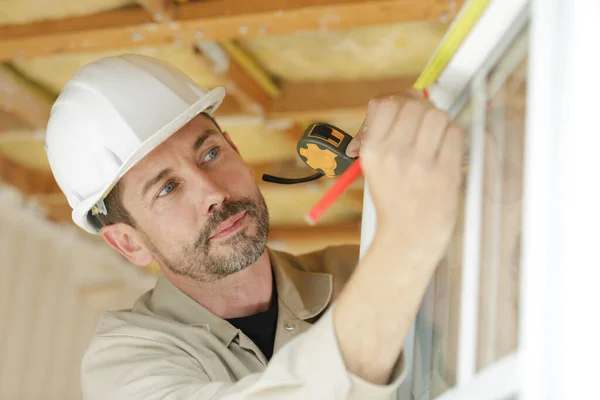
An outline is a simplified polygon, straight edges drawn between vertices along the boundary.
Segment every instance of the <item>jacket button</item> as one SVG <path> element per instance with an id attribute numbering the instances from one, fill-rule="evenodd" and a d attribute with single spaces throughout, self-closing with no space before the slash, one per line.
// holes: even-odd
<path id="1" fill-rule="evenodd" d="M 289 331 L 293 331 L 295 328 L 294 324 L 290 322 L 287 322 L 285 325 L 285 329 Z"/>

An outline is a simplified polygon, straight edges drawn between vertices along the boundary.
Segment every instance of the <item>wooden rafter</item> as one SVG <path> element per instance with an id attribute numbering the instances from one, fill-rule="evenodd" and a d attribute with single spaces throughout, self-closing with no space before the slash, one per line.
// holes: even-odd
<path id="1" fill-rule="evenodd" d="M 274 104 L 268 115 L 272 119 L 283 118 L 299 121 L 309 121 L 317 119 L 327 119 L 333 115 L 340 116 L 344 115 L 353 116 L 364 114 L 369 100 L 375 97 L 379 97 L 411 88 L 418 76 L 409 76 L 407 77 L 365 81 L 332 81 L 318 82 L 286 83 L 281 85 L 281 95 Z"/>
<path id="2" fill-rule="evenodd" d="M 272 99 L 279 91 L 264 71 L 257 72 L 269 80 L 269 86 L 275 88 L 271 92 L 276 91 L 273 95 L 250 74 L 250 68 L 258 69 L 251 59 L 238 46 L 231 42 L 225 42 L 221 43 L 204 41 L 198 44 L 197 49 L 199 54 L 207 63 L 213 67 L 213 72 L 225 79 L 225 86 L 227 93 L 235 99 L 243 113 L 254 115 L 264 115 L 272 106 Z"/>
<path id="3" fill-rule="evenodd" d="M 195 48 L 199 55 L 208 64 L 212 66 L 215 74 L 224 78 L 227 92 L 236 100 L 242 111 L 250 114 L 261 115 L 270 107 L 271 95 L 259 84 L 266 79 L 268 86 L 277 89 L 265 72 L 241 49 L 231 41 L 225 41 L 221 43 L 209 41 L 199 41 Z M 152 15 L 153 19 L 158 22 L 173 20 L 176 4 L 171 0 L 136 0 L 136 2 Z M 249 71 L 256 70 L 262 80 L 255 79 Z"/>
<path id="4" fill-rule="evenodd" d="M 218 41 L 269 35 L 283 35 L 301 31 L 338 29 L 414 21 L 436 20 L 442 17 L 451 19 L 465 0 L 236 0 L 206 0 L 176 5 L 174 21 L 156 22 L 144 9 L 126 9 L 101 13 L 89 16 L 6 26 L 0 27 L 0 60 L 10 60 L 16 57 L 32 57 L 53 54 L 105 50 L 127 47 L 156 45 L 186 42 L 192 44 L 200 40 Z"/>
<path id="5" fill-rule="evenodd" d="M 266 113 L 265 118 L 273 120 L 286 119 L 298 122 L 306 122 L 318 120 L 327 120 L 333 117 L 352 117 L 361 116 L 365 114 L 368 101 L 373 98 L 403 91 L 411 88 L 418 76 L 405 77 L 375 80 L 337 81 L 286 83 L 281 85 L 281 95 L 273 101 L 270 110 Z M 233 99 L 227 98 L 216 114 L 219 118 L 237 117 L 244 114 Z M 292 129 L 291 134 L 296 134 L 295 133 Z"/>
<path id="6" fill-rule="evenodd" d="M 296 145 L 304 133 L 304 129 L 308 126 L 308 124 L 297 122 L 295 122 L 288 128 L 284 131 L 284 133 L 289 140 Z"/>
<path id="7" fill-rule="evenodd" d="M 0 153 L 0 181 L 16 187 L 19 191 L 26 195 L 53 195 L 62 194 L 52 175 L 49 171 L 40 170 L 24 166 L 12 160 Z"/>
<path id="8" fill-rule="evenodd" d="M 46 93 L 38 87 L 28 81 L 8 67 L 4 65 L 0 65 L 0 108 L 18 117 L 24 123 L 28 125 L 32 128 L 44 128 L 49 118 L 52 104 L 52 98 Z"/>
<path id="9" fill-rule="evenodd" d="M 175 5 L 172 0 L 135 0 L 140 6 L 150 13 L 154 21 L 158 22 L 169 21 L 173 19 L 174 13 L 174 9 Z"/>

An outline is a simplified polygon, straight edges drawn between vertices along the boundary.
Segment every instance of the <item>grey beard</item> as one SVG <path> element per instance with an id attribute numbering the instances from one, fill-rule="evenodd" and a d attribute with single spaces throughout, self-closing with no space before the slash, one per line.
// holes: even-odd
<path id="1" fill-rule="evenodd" d="M 258 192 L 257 198 L 248 198 L 224 203 L 211 216 L 197 239 L 192 246 L 186 246 L 181 255 L 174 260 L 167 260 L 160 252 L 154 251 L 158 259 L 174 273 L 201 282 L 213 282 L 240 271 L 257 261 L 266 249 L 268 237 L 268 223 L 269 219 L 268 210 L 262 194 Z M 256 235 L 249 236 L 245 228 L 233 234 L 221 243 L 232 246 L 233 251 L 228 255 L 211 254 L 211 243 L 209 239 L 217 227 L 224 221 L 241 212 L 245 212 L 256 224 Z"/>

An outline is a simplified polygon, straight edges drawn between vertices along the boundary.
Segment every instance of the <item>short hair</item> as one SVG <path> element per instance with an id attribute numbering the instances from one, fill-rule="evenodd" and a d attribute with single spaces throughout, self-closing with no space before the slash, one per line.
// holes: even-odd
<path id="1" fill-rule="evenodd" d="M 122 186 L 120 180 L 109 193 L 105 199 L 104 202 L 106 209 L 106 214 L 99 214 L 95 215 L 96 221 L 99 225 L 99 228 L 110 225 L 119 223 L 123 223 L 131 226 L 136 227 L 135 221 L 124 205 L 122 199 Z M 198 115 L 203 115 L 216 125 L 220 133 L 222 132 L 221 128 L 212 115 L 204 112 Z"/>

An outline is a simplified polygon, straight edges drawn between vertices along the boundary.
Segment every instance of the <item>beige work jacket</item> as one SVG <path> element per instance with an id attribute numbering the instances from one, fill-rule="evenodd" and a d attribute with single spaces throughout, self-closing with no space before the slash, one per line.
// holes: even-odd
<path id="1" fill-rule="evenodd" d="M 268 363 L 260 350 L 245 334 L 194 301 L 161 276 L 154 289 L 143 295 L 131 310 L 105 313 L 82 361 L 81 379 L 84 400 L 144 399 L 266 399 L 394 399 L 397 389 L 405 375 L 403 361 L 400 357 L 389 385 L 374 385 L 346 371 L 334 332 L 332 314 L 336 298 L 358 261 L 358 248 L 354 246 L 338 246 L 298 257 L 269 249 L 278 295 L 278 318 L 273 356 Z"/>

